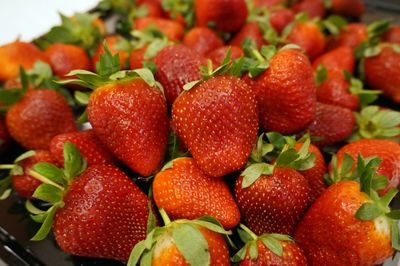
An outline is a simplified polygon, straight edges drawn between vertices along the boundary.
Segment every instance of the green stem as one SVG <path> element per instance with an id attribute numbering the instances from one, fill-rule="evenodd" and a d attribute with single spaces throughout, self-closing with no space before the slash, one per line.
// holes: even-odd
<path id="1" fill-rule="evenodd" d="M 52 181 L 38 173 L 32 170 L 29 170 L 28 174 L 38 180 L 42 182 L 43 183 L 47 184 L 52 185 L 58 188 L 62 191 L 64 191 L 64 187 Z"/>
<path id="2" fill-rule="evenodd" d="M 160 208 L 162 209 L 159 209 L 159 212 L 164 222 L 164 223 L 166 226 L 170 224 L 171 222 L 171 221 L 164 209 Z"/>
<path id="3" fill-rule="evenodd" d="M 247 233 L 251 236 L 253 240 L 256 240 L 258 237 L 255 233 L 251 231 L 248 227 L 241 223 L 239 226 Z"/>
<path id="4" fill-rule="evenodd" d="M 15 166 L 14 164 L 2 164 L 1 166 L 0 164 L 0 169 L 9 170 L 13 169 Z"/>
<path id="5" fill-rule="evenodd" d="M 252 54 L 257 60 L 258 61 L 261 63 L 265 62 L 265 59 L 264 58 L 258 50 L 254 49 L 250 50 L 252 51 Z"/>

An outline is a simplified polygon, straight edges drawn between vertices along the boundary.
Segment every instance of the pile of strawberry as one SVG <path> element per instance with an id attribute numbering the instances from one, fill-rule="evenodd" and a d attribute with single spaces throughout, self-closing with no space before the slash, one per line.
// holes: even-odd
<path id="1" fill-rule="evenodd" d="M 14 191 L 26 200 L 26 208 L 35 222 L 43 224 L 31 240 L 42 240 L 52 231 L 61 250 L 74 255 L 114 259 L 133 265 L 377 265 L 391 258 L 400 247 L 398 222 L 400 211 L 390 209 L 400 181 L 400 26 L 392 26 L 389 20 L 377 21 L 368 25 L 357 22 L 365 8 L 361 0 L 308 0 L 296 1 L 274 0 L 121 0 L 101 0 L 94 14 L 79 13 L 72 17 L 62 16 L 62 23 L 31 43 L 17 41 L 0 47 L 0 108 L 3 115 L 0 119 L 0 152 L 4 154 L 16 143 L 27 150 L 12 163 L 0 165 L 9 175 L 0 181 L 0 198 L 5 199 Z M 104 23 L 104 17 L 117 21 L 112 27 Z"/>

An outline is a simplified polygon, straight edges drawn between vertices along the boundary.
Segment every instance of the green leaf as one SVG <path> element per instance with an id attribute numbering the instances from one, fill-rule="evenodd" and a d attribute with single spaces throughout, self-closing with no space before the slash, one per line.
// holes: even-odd
<path id="1" fill-rule="evenodd" d="M 260 239 L 266 247 L 270 250 L 275 254 L 280 257 L 283 255 L 283 249 L 282 245 L 279 240 L 276 239 L 267 235 L 268 236 L 261 237 Z"/>
<path id="2" fill-rule="evenodd" d="M 273 233 L 272 234 L 268 234 L 270 238 L 271 237 L 281 241 L 285 241 L 294 242 L 294 240 L 291 236 L 283 234 L 279 234 Z"/>
<path id="3" fill-rule="evenodd" d="M 196 80 L 198 81 L 194 81 L 187 83 L 183 86 L 183 90 L 185 91 L 189 91 L 190 90 L 194 87 L 203 82 L 202 80 Z"/>
<path id="4" fill-rule="evenodd" d="M 31 214 L 32 214 L 36 215 L 45 213 L 47 212 L 40 209 L 35 206 L 34 206 L 30 200 L 27 200 L 25 203 L 25 207 L 27 211 Z"/>
<path id="5" fill-rule="evenodd" d="M 96 67 L 96 71 L 99 75 L 104 77 L 112 75 L 114 73 L 118 72 L 120 69 L 120 60 L 119 55 L 117 52 L 114 56 L 108 47 L 107 42 L 106 43 L 105 39 L 103 43 L 104 53 L 100 55 L 100 59 L 98 63 L 97 61 Z"/>
<path id="6" fill-rule="evenodd" d="M 246 188 L 251 186 L 254 182 L 256 182 L 261 175 L 269 175 L 273 174 L 274 166 L 266 163 L 256 163 L 251 165 L 244 170 L 242 174 L 243 178 L 242 184 L 242 188 Z"/>
<path id="7" fill-rule="evenodd" d="M 23 94 L 22 90 L 20 89 L 1 89 L 0 92 L 0 102 L 7 106 L 13 105 L 13 104 L 17 102 L 22 98 Z"/>
<path id="8" fill-rule="evenodd" d="M 87 109 L 85 109 L 81 115 L 80 115 L 76 121 L 77 123 L 81 125 L 87 122 L 88 122 L 88 118 Z"/>
<path id="9" fill-rule="evenodd" d="M 73 179 L 79 175 L 85 170 L 87 165 L 85 159 L 81 157 L 80 151 L 78 149 L 73 143 L 69 142 L 65 142 L 64 144 L 64 148 L 63 152 L 64 156 L 64 174 L 68 182 L 72 181 Z"/>
<path id="10" fill-rule="evenodd" d="M 295 149 L 289 149 L 279 154 L 278 158 L 276 160 L 276 165 L 283 167 L 289 165 L 295 161 L 300 157 L 298 153 Z"/>
<path id="11" fill-rule="evenodd" d="M 88 92 L 75 91 L 74 96 L 79 105 L 85 106 L 88 105 L 90 96 L 90 93 Z"/>
<path id="12" fill-rule="evenodd" d="M 14 163 L 17 163 L 21 161 L 31 157 L 35 155 L 37 153 L 33 150 L 31 150 L 26 152 L 25 152 L 19 156 L 14 160 Z"/>
<path id="13" fill-rule="evenodd" d="M 225 234 L 227 235 L 232 233 L 229 231 L 224 230 L 224 228 L 220 225 L 215 224 L 207 221 L 201 220 L 195 219 L 197 220 L 192 220 L 191 223 L 208 229 L 208 230 L 219 233 L 220 234 Z"/>
<path id="14" fill-rule="evenodd" d="M 140 266 L 148 266 L 152 264 L 152 260 L 155 247 L 154 245 L 153 248 L 149 251 L 147 251 L 144 253 L 140 262 Z"/>
<path id="15" fill-rule="evenodd" d="M 270 143 L 274 145 L 277 149 L 282 150 L 283 148 L 286 144 L 286 140 L 284 136 L 277 132 L 268 132 L 270 133 L 266 133 L 266 135 Z"/>
<path id="16" fill-rule="evenodd" d="M 147 221 L 146 234 L 148 234 L 152 231 L 154 230 L 154 229 L 157 225 L 157 220 L 153 212 L 152 204 L 151 201 L 149 201 L 148 206 L 149 213 Z"/>
<path id="17" fill-rule="evenodd" d="M 392 211 L 386 214 L 386 216 L 387 216 L 392 219 L 397 220 L 399 220 L 400 218 L 400 210 L 392 210 Z"/>
<path id="18" fill-rule="evenodd" d="M 341 177 L 345 177 L 349 175 L 352 169 L 354 164 L 354 160 L 351 155 L 350 155 L 347 153 L 345 153 L 343 157 L 343 158 L 340 171 L 340 175 Z"/>
<path id="19" fill-rule="evenodd" d="M 376 174 L 373 178 L 372 183 L 372 189 L 376 190 L 383 189 L 387 186 L 388 182 L 388 178 L 386 176 L 382 175 L 376 176 Z"/>
<path id="20" fill-rule="evenodd" d="M 47 210 L 47 214 L 42 225 L 38 231 L 31 239 L 31 240 L 36 241 L 44 240 L 50 231 L 51 230 L 54 217 L 54 216 L 56 212 L 59 207 L 56 205 L 54 205 Z"/>
<path id="21" fill-rule="evenodd" d="M 0 200 L 7 199 L 11 192 L 10 186 L 11 187 L 12 180 L 11 176 L 9 176 L 0 180 Z"/>
<path id="22" fill-rule="evenodd" d="M 399 230 L 397 222 L 392 220 L 390 224 L 391 226 L 391 240 L 392 246 L 396 251 L 400 251 L 400 245 L 399 234 Z"/>
<path id="23" fill-rule="evenodd" d="M 145 240 L 141 241 L 135 245 L 130 254 L 129 259 L 127 263 L 127 266 L 136 266 L 138 263 L 142 255 L 145 250 Z"/>
<path id="24" fill-rule="evenodd" d="M 63 197 L 63 191 L 58 188 L 52 185 L 46 184 L 41 184 L 34 192 L 32 196 L 34 198 L 38 199 L 54 204 L 61 202 Z"/>
<path id="25" fill-rule="evenodd" d="M 364 203 L 357 211 L 355 216 L 360 220 L 367 221 L 372 220 L 378 217 L 384 213 L 382 211 L 376 204 L 372 203 Z"/>
<path id="26" fill-rule="evenodd" d="M 131 71 L 136 74 L 151 87 L 152 87 L 156 86 L 156 82 L 153 74 L 150 70 L 145 68 L 140 68 L 142 69 L 136 69 Z"/>
<path id="27" fill-rule="evenodd" d="M 368 33 L 368 38 L 371 39 L 375 37 L 377 37 L 382 34 L 388 30 L 391 24 L 391 20 L 387 19 L 382 19 L 384 20 L 378 20 L 368 25 L 367 29 Z"/>
<path id="28" fill-rule="evenodd" d="M 175 228 L 172 233 L 172 236 L 176 244 L 177 248 L 183 256 L 188 263 L 193 266 L 208 266 L 210 263 L 210 254 L 208 248 L 208 243 L 204 237 L 198 229 L 188 224 L 181 224 Z"/>
<path id="29" fill-rule="evenodd" d="M 254 240 L 252 236 L 247 232 L 244 230 L 240 228 L 238 228 L 237 231 L 239 236 L 243 243 L 247 243 L 253 240 Z"/>
<path id="30" fill-rule="evenodd" d="M 258 250 L 257 243 L 256 241 L 249 243 L 249 255 L 252 261 L 257 260 L 258 256 Z"/>
<path id="31" fill-rule="evenodd" d="M 231 259 L 232 262 L 236 263 L 241 261 L 245 259 L 247 251 L 247 247 L 249 246 L 246 245 L 236 253 Z"/>
<path id="32" fill-rule="evenodd" d="M 365 50 L 364 52 L 364 56 L 367 58 L 374 57 L 380 54 L 382 50 L 379 46 L 373 46 L 375 47 L 370 47 Z"/>
<path id="33" fill-rule="evenodd" d="M 328 76 L 328 72 L 326 68 L 323 64 L 321 64 L 317 67 L 316 74 L 316 82 L 317 86 L 319 86 L 326 80 Z"/>
<path id="34" fill-rule="evenodd" d="M 45 162 L 41 162 L 36 164 L 33 166 L 34 171 L 35 171 L 41 175 L 54 182 L 61 185 L 65 185 L 64 174 L 63 170 L 59 168 L 52 164 Z"/>

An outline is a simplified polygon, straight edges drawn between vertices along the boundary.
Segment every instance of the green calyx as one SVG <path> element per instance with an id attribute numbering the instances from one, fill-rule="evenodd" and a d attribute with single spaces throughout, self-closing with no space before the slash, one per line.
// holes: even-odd
<path id="1" fill-rule="evenodd" d="M 75 178 L 85 171 L 87 166 L 86 159 L 81 156 L 79 151 L 75 145 L 67 141 L 64 145 L 64 168 L 61 169 L 54 165 L 46 162 L 35 164 L 28 174 L 42 182 L 42 183 L 35 191 L 31 197 L 50 203 L 51 207 L 45 211 L 36 208 L 31 202 L 27 201 L 26 208 L 31 215 L 31 218 L 35 221 L 42 224 L 41 227 L 31 240 L 42 240 L 47 236 L 51 229 L 54 216 L 58 208 L 62 208 L 64 205 L 63 199 L 64 195 L 67 191 L 69 186 Z"/>
<path id="2" fill-rule="evenodd" d="M 342 28 L 343 28 L 348 24 L 346 19 L 344 17 L 337 15 L 330 15 L 330 16 L 320 22 L 320 24 L 323 30 L 325 30 L 332 35 L 336 36 L 339 35 L 340 32 Z"/>
<path id="3" fill-rule="evenodd" d="M 223 235 L 230 235 L 231 231 L 224 230 L 220 223 L 215 218 L 206 216 L 193 220 L 180 219 L 180 220 L 171 221 L 166 212 L 162 209 L 159 209 L 160 213 L 165 225 L 162 227 L 154 227 L 147 235 L 146 239 L 136 244 L 132 251 L 127 264 L 129 266 L 134 266 L 138 264 L 143 265 L 151 265 L 151 261 L 153 256 L 154 251 L 158 242 L 159 241 L 166 237 L 170 238 L 189 265 L 193 266 L 202 265 L 209 265 L 211 260 L 210 254 L 207 241 L 198 228 L 204 228 Z"/>
<path id="4" fill-rule="evenodd" d="M 327 80 L 328 76 L 328 72 L 326 68 L 323 64 L 319 64 L 316 70 L 315 81 L 317 85 L 318 86 L 319 86 L 325 82 Z"/>
<path id="5" fill-rule="evenodd" d="M 273 174 L 275 167 L 289 167 L 296 170 L 303 171 L 310 169 L 315 166 L 315 154 L 309 152 L 310 142 L 311 144 L 310 136 L 307 134 L 297 141 L 293 136 L 284 136 L 276 132 L 271 132 L 269 133 L 261 134 L 258 139 L 257 143 L 251 154 L 248 166 L 242 173 L 243 179 L 242 184 L 242 188 L 250 187 L 253 183 L 257 181 L 260 176 Z M 304 143 L 298 151 L 294 148 L 297 143 Z"/>
<path id="6" fill-rule="evenodd" d="M 132 41 L 132 45 L 134 49 L 138 49 L 148 46 L 145 52 L 144 57 L 145 60 L 149 60 L 155 57 L 160 50 L 169 45 L 173 44 L 164 33 L 163 33 L 158 29 L 154 27 L 150 27 L 141 31 L 137 30 L 131 31 L 130 35 L 134 38 Z"/>
<path id="7" fill-rule="evenodd" d="M 283 256 L 283 250 L 282 241 L 294 242 L 293 238 L 287 235 L 279 234 L 265 234 L 258 236 L 254 233 L 247 227 L 243 224 L 240 224 L 240 228 L 237 229 L 239 237 L 243 242 L 245 244 L 231 259 L 232 262 L 237 263 L 244 260 L 248 252 L 251 261 L 256 261 L 258 257 L 258 248 L 257 243 L 260 242 L 271 251 L 276 255 L 280 257 Z"/>
<path id="8" fill-rule="evenodd" d="M 400 139 L 399 137 L 400 133 L 400 112 L 388 109 L 382 109 L 378 106 L 367 106 L 360 111 L 355 113 L 355 115 L 358 127 L 357 130 L 349 139 L 350 142 L 355 141 L 361 139 L 390 139 L 399 143 Z"/>
<path id="9" fill-rule="evenodd" d="M 171 18 L 176 19 L 180 16 L 184 18 L 186 25 L 187 28 L 191 28 L 194 24 L 195 15 L 194 12 L 194 1 L 190 0 L 162 0 L 162 8 L 170 14 Z"/>
<path id="10" fill-rule="evenodd" d="M 280 37 L 278 33 L 272 26 L 270 22 L 270 15 L 271 9 L 267 7 L 255 7 L 253 2 L 247 0 L 248 4 L 249 15 L 247 19 L 248 22 L 256 22 L 263 35 L 263 38 L 265 41 L 274 45 L 280 44 L 284 42 L 283 38 Z"/>
<path id="11" fill-rule="evenodd" d="M 27 74 L 22 66 L 21 65 L 19 69 L 20 75 L 21 88 L 14 88 L 8 89 L 0 88 L 0 101 L 2 104 L 1 111 L 7 111 L 9 107 L 19 101 L 26 93 L 28 91 L 29 83 L 28 75 Z"/>
<path id="12" fill-rule="evenodd" d="M 7 177 L 3 179 L 0 180 L 0 200 L 3 200 L 7 198 L 11 194 L 12 176 L 17 175 L 22 175 L 24 174 L 24 170 L 18 163 L 26 159 L 35 155 L 35 151 L 30 150 L 24 153 L 19 156 L 15 159 L 13 164 L 4 164 L 0 165 L 0 170 L 5 170 L 9 171 L 9 173 Z"/>
<path id="13" fill-rule="evenodd" d="M 366 106 L 371 103 L 372 103 L 378 99 L 378 95 L 382 93 L 381 91 L 377 90 L 365 90 L 363 84 L 363 82 L 359 79 L 355 78 L 352 74 L 345 70 L 343 73 L 346 79 L 350 86 L 349 87 L 349 92 L 354 95 L 358 96 L 361 106 Z"/>

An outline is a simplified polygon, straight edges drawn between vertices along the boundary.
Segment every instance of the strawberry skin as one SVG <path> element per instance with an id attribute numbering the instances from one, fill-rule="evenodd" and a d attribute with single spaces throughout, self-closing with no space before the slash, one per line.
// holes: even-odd
<path id="1" fill-rule="evenodd" d="M 8 146 L 9 147 L 11 139 L 8 132 L 3 118 L 0 117 L 0 154 L 7 150 Z"/>
<path id="2" fill-rule="evenodd" d="M 363 14 L 365 10 L 365 6 L 362 0 L 354 0 L 350 1 L 346 0 L 332 0 L 332 4 L 331 11 L 336 14 L 339 14 L 344 16 L 353 17 L 359 17 Z"/>
<path id="3" fill-rule="evenodd" d="M 321 63 L 328 71 L 341 71 L 346 70 L 350 73 L 354 73 L 355 63 L 355 57 L 352 49 L 348 46 L 341 46 L 334 49 L 320 56 L 314 60 L 313 65 L 315 71 Z"/>
<path id="4" fill-rule="evenodd" d="M 110 165 L 99 165 L 90 167 L 72 182 L 63 199 L 65 206 L 57 210 L 53 227 L 54 234 L 57 242 L 63 251 L 80 256 L 117 259 L 123 261 L 127 261 L 132 248 L 137 243 L 146 237 L 146 229 L 148 212 L 148 198 L 126 175 L 115 167 Z"/>
<path id="5" fill-rule="evenodd" d="M 34 155 L 23 160 L 17 163 L 18 166 L 22 167 L 23 171 L 23 175 L 12 175 L 12 182 L 14 190 L 21 196 L 25 198 L 31 198 L 32 194 L 41 183 L 40 181 L 34 178 L 27 174 L 30 169 L 36 164 L 40 162 L 55 163 L 56 162 L 53 156 L 49 151 L 45 150 L 36 150 Z"/>
<path id="6" fill-rule="evenodd" d="M 206 27 L 194 27 L 186 34 L 183 40 L 183 44 L 185 45 L 197 53 L 204 56 L 210 52 L 224 45 L 223 40 L 218 36 L 216 32 Z"/>
<path id="7" fill-rule="evenodd" d="M 64 160 L 63 150 L 65 142 L 70 142 L 74 144 L 80 151 L 82 156 L 86 158 L 88 165 L 110 164 L 114 162 L 113 156 L 111 154 L 101 141 L 97 138 L 93 131 L 91 129 L 84 131 L 67 133 L 58 135 L 54 137 L 51 141 L 50 146 L 50 150 L 56 161 L 61 165 L 63 164 Z"/>
<path id="8" fill-rule="evenodd" d="M 157 29 L 167 36 L 169 40 L 174 41 L 178 41 L 182 39 L 184 35 L 184 28 L 179 22 L 172 20 L 162 18 L 152 17 L 140 17 L 135 20 L 134 25 L 135 30 L 145 30 L 146 28 L 153 27 L 155 26 Z"/>
<path id="9" fill-rule="evenodd" d="M 348 46 L 352 48 L 352 49 L 356 49 L 360 44 L 368 38 L 368 34 L 367 27 L 365 24 L 359 23 L 351 23 L 346 26 L 342 28 L 340 34 L 336 37 L 331 38 L 329 42 L 329 48 L 336 48 L 342 46 Z"/>
<path id="10" fill-rule="evenodd" d="M 158 89 L 153 88 L 146 84 L 143 80 L 137 78 L 126 82 L 105 85 L 96 89 L 91 95 L 87 109 L 88 117 L 96 135 L 118 159 L 122 161 L 134 171 L 143 176 L 148 176 L 155 172 L 161 165 L 166 149 L 168 130 L 168 120 L 166 103 L 162 94 Z"/>
<path id="11" fill-rule="evenodd" d="M 240 47 L 236 46 L 223 46 L 219 48 L 218 48 L 211 52 L 206 56 L 210 59 L 211 59 L 215 66 L 217 66 L 221 65 L 229 49 L 231 50 L 231 60 L 234 60 L 244 56 L 244 52 L 243 51 Z"/>
<path id="12" fill-rule="evenodd" d="M 346 152 L 348 154 L 356 161 L 359 154 L 365 158 L 372 157 L 379 157 L 382 161 L 377 170 L 377 175 L 383 175 L 387 177 L 389 182 L 386 188 L 379 191 L 382 195 L 387 192 L 391 188 L 397 188 L 400 182 L 400 148 L 399 144 L 395 142 L 390 140 L 380 139 L 362 139 L 343 146 L 337 153 L 338 166 L 339 168 Z"/>
<path id="13" fill-rule="evenodd" d="M 157 71 L 155 75 L 156 79 L 163 85 L 164 91 L 167 101 L 168 106 L 171 106 L 182 91 L 185 84 L 189 82 L 201 79 L 200 71 L 199 67 L 205 64 L 205 61 L 202 56 L 193 51 L 189 48 L 183 45 L 171 45 L 173 46 L 168 46 L 161 50 L 153 60 L 157 67 Z"/>
<path id="14" fill-rule="evenodd" d="M 270 11 L 270 23 L 273 28 L 279 33 L 281 33 L 287 25 L 293 21 L 295 17 L 295 13 L 290 9 L 282 6 L 278 6 L 280 7 L 273 7 L 275 8 Z"/>
<path id="15" fill-rule="evenodd" d="M 310 203 L 310 190 L 307 180 L 298 172 L 290 168 L 284 168 L 276 167 L 272 175 L 263 175 L 254 183 L 249 188 L 242 189 L 243 176 L 239 177 L 236 183 L 235 190 L 235 197 L 242 214 L 243 219 L 246 225 L 254 232 L 258 235 L 265 233 L 274 233 L 291 234 L 299 221 L 303 213 Z"/>
<path id="16" fill-rule="evenodd" d="M 173 220 L 180 219 L 195 219 L 204 216 L 211 216 L 217 219 L 225 228 L 229 229 L 234 227 L 240 222 L 240 212 L 224 180 L 210 177 L 201 172 L 192 158 L 180 158 L 173 161 L 173 167 L 157 173 L 153 183 L 153 194 L 157 207 L 164 209 Z"/>
<path id="17" fill-rule="evenodd" d="M 283 134 L 289 134 L 299 132 L 308 126 L 315 119 L 316 93 L 316 86 L 314 82 L 314 74 L 308 58 L 298 50 L 285 49 L 279 52 L 273 57 L 269 63 L 270 67 L 265 72 L 255 79 L 255 83 L 252 89 L 256 92 L 259 109 L 259 118 L 261 128 L 265 131 L 277 131 Z"/>
<path id="18" fill-rule="evenodd" d="M 145 46 L 145 47 L 133 50 L 130 55 L 130 60 L 129 58 L 130 65 L 130 69 L 135 70 L 133 69 L 138 69 L 143 67 L 143 62 L 145 61 L 144 56 L 147 49 L 147 46 Z"/>
<path id="19" fill-rule="evenodd" d="M 259 49 L 264 44 L 263 35 L 261 30 L 257 22 L 250 22 L 246 24 L 240 29 L 240 30 L 234 37 L 231 41 L 230 44 L 236 46 L 241 47 L 245 39 L 249 39 L 253 41 Z"/>
<path id="20" fill-rule="evenodd" d="M 324 1 L 322 0 L 303 0 L 291 6 L 293 7 L 291 8 L 297 13 L 303 12 L 307 14 L 310 19 L 317 18 L 317 17 L 321 18 L 325 17 L 326 12 L 325 7 Z"/>
<path id="21" fill-rule="evenodd" d="M 125 69 L 125 66 L 129 58 L 129 54 L 127 51 L 120 49 L 118 43 L 122 41 L 123 41 L 121 36 L 117 35 L 106 36 L 105 39 L 106 43 L 112 54 L 118 54 L 121 64 L 121 69 Z M 102 42 L 98 47 L 93 56 L 91 60 L 93 69 L 96 69 L 96 65 L 99 61 L 100 59 L 100 55 L 102 55 L 105 53 L 104 48 Z"/>
<path id="22" fill-rule="evenodd" d="M 27 92 L 20 101 L 13 105 L 6 114 L 6 125 L 11 136 L 21 145 L 27 149 L 48 149 L 52 138 L 57 135 L 63 133 L 76 131 L 76 127 L 72 111 L 63 96 L 57 92 L 53 90 L 40 89 Z"/>
<path id="23" fill-rule="evenodd" d="M 199 167 L 206 174 L 213 177 L 220 177 L 231 172 L 238 170 L 246 163 L 257 137 L 258 126 L 257 119 L 257 109 L 256 100 L 251 90 L 246 83 L 238 78 L 230 76 L 216 76 L 194 87 L 190 90 L 180 95 L 174 103 L 172 112 L 174 124 L 178 134 L 190 151 Z"/>
<path id="24" fill-rule="evenodd" d="M 272 7 L 280 5 L 285 3 L 287 1 L 285 0 L 253 0 L 254 5 L 257 7 Z"/>
<path id="25" fill-rule="evenodd" d="M 400 104 L 400 53 L 396 51 L 391 46 L 381 46 L 382 50 L 377 56 L 371 57 L 366 58 L 364 64 L 365 70 L 365 74 L 366 82 L 373 88 L 378 90 L 382 90 L 384 94 L 395 102 Z"/>
<path id="26" fill-rule="evenodd" d="M 197 22 L 197 25 L 207 27 L 209 23 L 213 23 L 218 30 L 228 32 L 234 32 L 240 29 L 245 22 L 248 14 L 247 6 L 245 0 L 233 0 L 229 1 L 221 0 L 195 0 L 195 10 Z"/>
<path id="27" fill-rule="evenodd" d="M 373 221 L 366 221 L 358 220 L 355 215 L 360 206 L 369 201 L 368 196 L 360 191 L 360 187 L 359 183 L 352 181 L 343 181 L 330 186 L 310 208 L 296 229 L 295 238 L 307 256 L 310 265 L 330 265 L 334 266 L 353 265 L 375 265 L 383 263 L 384 260 L 393 254 L 393 250 L 391 246 L 389 225 L 383 221 L 379 226 Z M 329 231 L 329 237 L 326 236 Z"/>
<path id="28" fill-rule="evenodd" d="M 382 35 L 382 40 L 385 42 L 397 44 L 400 44 L 400 26 L 392 26 L 389 30 Z"/>

